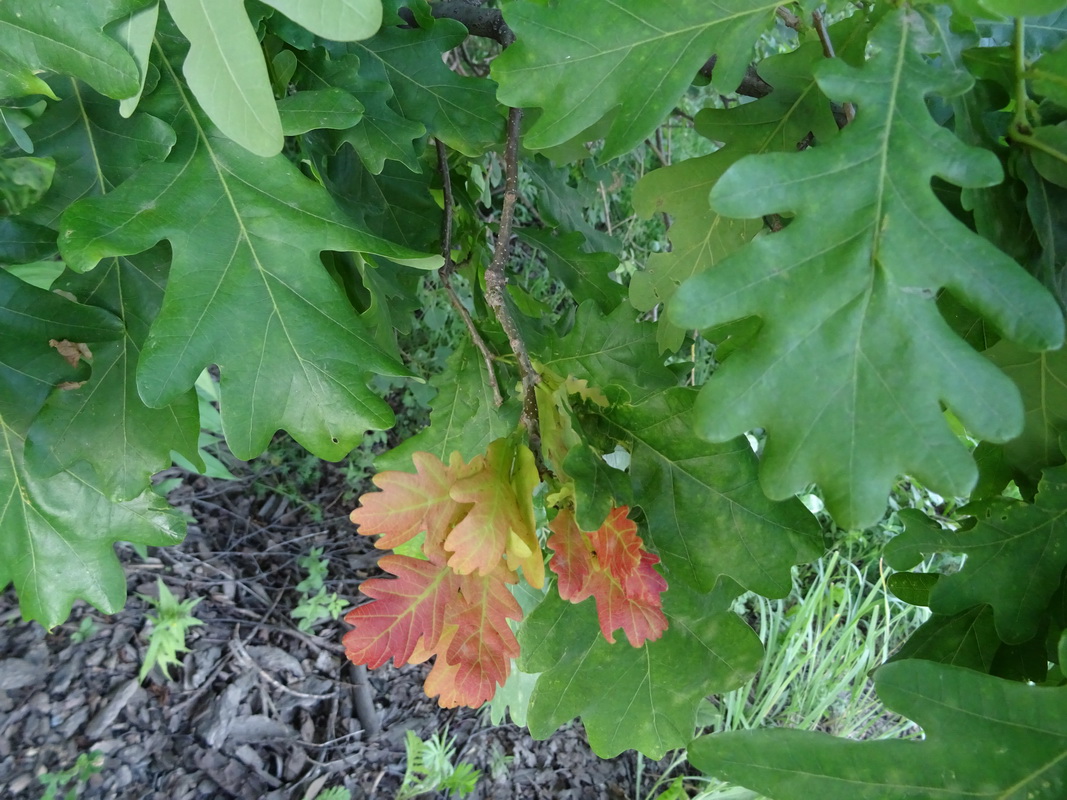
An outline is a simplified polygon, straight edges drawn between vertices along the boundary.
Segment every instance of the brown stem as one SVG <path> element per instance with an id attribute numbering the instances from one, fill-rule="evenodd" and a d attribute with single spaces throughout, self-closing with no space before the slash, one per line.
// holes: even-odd
<path id="1" fill-rule="evenodd" d="M 540 475 L 549 474 L 542 456 L 537 402 L 535 388 L 541 379 L 533 366 L 519 329 L 506 304 L 506 278 L 505 267 L 510 257 L 510 241 L 514 218 L 514 209 L 518 194 L 518 150 L 522 109 L 509 108 L 505 154 L 505 188 L 500 222 L 492 259 L 485 273 L 486 299 L 508 338 L 510 347 L 517 359 L 522 383 L 523 397 L 521 420 L 527 430 L 530 446 Z"/>
<path id="2" fill-rule="evenodd" d="M 823 15 L 820 11 L 816 10 L 812 12 L 813 24 L 823 48 L 824 56 L 831 59 L 836 57 L 832 41 L 828 32 Z M 843 119 L 837 119 L 838 127 L 842 128 L 853 120 L 855 116 L 855 106 L 850 102 L 842 104 Z"/>
<path id="3" fill-rule="evenodd" d="M 490 386 L 493 394 L 494 404 L 498 407 L 502 405 L 503 400 L 493 365 L 494 357 L 478 331 L 470 314 L 459 298 L 451 282 L 451 274 L 455 268 L 451 257 L 454 202 L 446 149 L 441 141 L 435 139 L 439 168 L 442 177 L 444 206 L 441 235 L 442 241 L 442 254 L 445 262 L 439 272 L 439 279 L 453 307 L 463 321 L 474 344 L 481 354 L 485 362 Z"/>
<path id="4" fill-rule="evenodd" d="M 435 18 L 447 18 L 456 20 L 465 25 L 471 35 L 492 39 L 506 47 L 515 41 L 515 35 L 505 21 L 499 9 L 483 7 L 483 3 L 476 0 L 439 0 L 431 4 L 431 12 Z M 409 27 L 416 27 L 417 23 L 413 13 L 407 8 L 399 8 L 398 13 Z"/>

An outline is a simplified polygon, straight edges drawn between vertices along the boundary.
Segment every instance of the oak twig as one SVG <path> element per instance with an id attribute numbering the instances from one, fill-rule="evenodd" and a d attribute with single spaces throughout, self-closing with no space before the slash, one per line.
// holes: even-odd
<path id="1" fill-rule="evenodd" d="M 823 17 L 820 11 L 816 10 L 812 12 L 813 24 L 823 48 L 824 56 L 829 59 L 837 57 Z M 840 107 L 843 113 L 843 119 L 834 116 L 840 129 L 854 120 L 855 114 L 855 107 L 853 103 L 847 102 Z"/>
<path id="2" fill-rule="evenodd" d="M 509 108 L 505 154 L 505 185 L 500 222 L 492 259 L 485 273 L 486 299 L 508 338 L 510 348 L 517 358 L 522 384 L 523 396 L 521 420 L 527 430 L 530 448 L 534 455 L 539 474 L 543 476 L 548 472 L 542 456 L 537 402 L 535 388 L 541 379 L 532 364 L 524 341 L 506 303 L 506 278 L 505 270 L 510 254 L 510 241 L 514 218 L 514 209 L 518 194 L 518 151 L 522 110 L 517 108 Z"/>
<path id="3" fill-rule="evenodd" d="M 451 282 L 451 275 L 454 270 L 454 264 L 451 257 L 454 202 L 446 149 L 441 141 L 435 139 L 439 169 L 442 178 L 444 206 L 441 235 L 444 264 L 438 273 L 440 281 L 453 307 L 464 323 L 473 342 L 485 361 L 490 387 L 493 394 L 494 404 L 498 407 L 502 405 L 503 400 L 493 365 L 494 356 L 477 329 L 469 312 L 459 298 Z"/>
<path id="4" fill-rule="evenodd" d="M 515 35 L 505 21 L 499 9 L 485 7 L 477 0 L 439 0 L 431 4 L 431 12 L 435 18 L 445 18 L 457 20 L 466 26 L 471 35 L 494 40 L 506 47 L 515 41 Z M 417 26 L 413 13 L 408 8 L 401 8 L 398 12 L 408 25 Z"/>

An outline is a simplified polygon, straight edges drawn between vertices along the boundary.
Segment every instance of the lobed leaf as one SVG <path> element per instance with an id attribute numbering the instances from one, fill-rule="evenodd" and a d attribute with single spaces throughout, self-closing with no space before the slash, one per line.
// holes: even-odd
<path id="1" fill-rule="evenodd" d="M 795 154 L 754 155 L 735 164 L 716 185 L 711 200 L 718 212 L 741 218 L 788 211 L 797 215 L 782 232 L 757 239 L 709 271 L 690 279 L 669 310 L 676 325 L 702 328 L 757 314 L 764 327 L 713 375 L 697 404 L 697 432 L 721 442 L 757 426 L 769 432 L 760 474 L 763 488 L 773 498 L 785 499 L 814 482 L 822 487 L 828 511 L 843 528 L 870 525 L 882 514 L 889 483 L 905 471 L 945 495 L 968 493 L 978 477 L 974 462 L 943 419 L 940 403 L 946 403 L 975 435 L 995 442 L 1010 439 L 1022 430 L 1022 409 L 1014 386 L 951 331 L 936 309 L 935 294 L 943 286 L 992 321 L 1005 336 L 1034 351 L 1058 346 L 1063 337 L 1063 317 L 1053 299 L 1016 264 L 952 217 L 929 188 L 934 175 L 966 188 L 988 185 L 1001 179 L 994 155 L 964 145 L 931 119 L 922 98 L 933 93 L 950 96 L 968 88 L 969 77 L 930 66 L 921 53 L 925 31 L 921 19 L 905 9 L 888 13 L 871 36 L 872 58 L 858 70 L 834 59 L 816 69 L 820 88 L 833 99 L 858 103 L 857 117 L 832 144 Z"/>
<path id="2" fill-rule="evenodd" d="M 137 92 L 141 83 L 137 64 L 121 44 L 104 33 L 103 27 L 124 12 L 120 3 L 117 7 L 80 0 L 55 0 L 46 4 L 35 0 L 5 0 L 0 6 L 0 57 L 25 80 L 23 69 L 46 70 L 72 76 L 84 81 L 103 94 L 120 100 Z M 41 89 L 39 84 L 29 87 Z"/>
<path id="3" fill-rule="evenodd" d="M 24 620 L 36 619 L 48 630 L 66 620 L 75 599 L 83 599 L 109 614 L 120 610 L 126 598 L 126 577 L 112 547 L 118 540 L 153 545 L 177 544 L 184 537 L 184 519 L 149 489 L 124 502 L 115 503 L 95 487 L 95 475 L 81 464 L 44 479 L 28 469 L 23 456 L 26 430 L 53 389 L 71 389 L 85 379 L 87 371 L 73 356 L 70 363 L 60 352 L 61 343 L 110 342 L 122 336 L 121 323 L 105 310 L 77 304 L 45 290 L 34 288 L 0 269 L 0 323 L 6 335 L 0 338 L 0 531 L 0 588 L 14 583 Z"/>
<path id="4" fill-rule="evenodd" d="M 1057 800 L 1067 789 L 1067 689 L 1038 687 L 987 676 L 971 670 L 915 659 L 884 665 L 874 674 L 878 694 L 890 709 L 913 719 L 923 727 L 925 740 L 853 742 L 824 734 L 782 729 L 735 732 L 701 737 L 688 746 L 690 761 L 702 771 L 780 800 L 800 800 L 818 796 L 827 800 L 962 800 L 966 798 Z"/>
<path id="5" fill-rule="evenodd" d="M 524 0 L 505 5 L 504 17 L 518 39 L 493 62 L 492 75 L 499 83 L 498 99 L 507 106 L 541 108 L 542 113 L 523 138 L 526 147 L 542 150 L 568 141 L 610 114 L 614 114 L 602 157 L 605 161 L 629 151 L 653 131 L 670 112 L 704 63 L 716 53 L 715 80 L 720 91 L 731 92 L 741 81 L 753 44 L 773 17 L 776 4 L 746 0 L 723 0 L 711 6 L 697 0 L 670 3 L 665 0 L 609 0 L 605 2 L 573 2 L 551 5 Z"/>
<path id="6" fill-rule="evenodd" d="M 572 718 L 581 716 L 593 751 L 606 759 L 633 748 L 656 760 L 670 749 L 685 746 L 696 726 L 696 708 L 708 694 L 731 691 L 757 670 L 762 651 L 758 638 L 742 620 L 730 612 L 730 605 L 740 588 L 725 580 L 709 595 L 698 595 L 677 581 L 664 596 L 664 612 L 669 625 L 662 637 L 639 648 L 606 642 L 598 624 L 586 607 L 569 604 L 552 593 L 523 621 L 518 634 L 522 652 L 518 667 L 527 672 L 541 672 L 533 691 L 527 721 L 533 737 L 543 739 Z"/>
<path id="7" fill-rule="evenodd" d="M 245 459 L 261 453 L 279 427 L 321 457 L 339 459 L 369 430 L 391 426 L 392 410 L 364 384 L 369 373 L 403 375 L 406 371 L 379 347 L 319 260 L 321 250 L 372 252 L 403 263 L 438 264 L 441 258 L 412 252 L 360 230 L 336 207 L 322 187 L 309 181 L 285 158 L 262 159 L 214 133 L 196 118 L 186 95 L 173 88 L 174 121 L 184 146 L 164 163 L 150 165 L 105 197 L 81 200 L 65 212 L 60 246 L 69 266 L 89 270 L 102 258 L 142 252 L 166 237 L 174 250 L 171 274 L 159 316 L 154 321 L 138 366 L 138 388 L 148 406 L 164 406 L 190 387 L 207 363 L 220 366 L 223 426 L 232 452 Z M 168 83 L 178 87 L 173 68 L 165 64 Z"/>
<path id="8" fill-rule="evenodd" d="M 677 388 L 656 393 L 641 403 L 612 407 L 603 413 L 607 429 L 628 445 L 631 457 L 629 470 L 635 499 L 647 515 L 649 540 L 670 572 L 701 591 L 710 591 L 724 574 L 748 589 L 772 597 L 784 596 L 791 590 L 791 566 L 817 558 L 823 547 L 817 523 L 798 500 L 769 501 L 756 481 L 758 462 L 747 440 L 741 437 L 717 446 L 695 440 L 691 433 L 695 391 Z"/>
<path id="9" fill-rule="evenodd" d="M 954 615 L 973 606 L 986 603 L 993 607 L 998 636 L 1011 645 L 1029 640 L 1037 634 L 1050 600 L 1059 587 L 1063 570 L 1067 565 L 1067 466 L 1046 468 L 1034 503 L 998 504 L 980 517 L 973 528 L 956 531 L 944 530 L 916 510 L 901 512 L 907 529 L 886 548 L 886 557 L 895 568 L 908 568 L 918 561 L 920 553 L 946 552 L 965 553 L 968 557 L 964 568 L 955 574 L 942 576 L 931 591 L 930 608 L 939 614 Z"/>

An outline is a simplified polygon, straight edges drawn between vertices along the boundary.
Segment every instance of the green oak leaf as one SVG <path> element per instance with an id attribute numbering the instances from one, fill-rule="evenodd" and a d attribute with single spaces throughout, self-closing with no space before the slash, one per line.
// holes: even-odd
<path id="1" fill-rule="evenodd" d="M 283 149 L 284 137 L 265 62 L 258 39 L 241 0 L 165 0 L 170 16 L 191 45 L 182 70 L 189 88 L 201 106 L 221 132 L 252 152 L 263 157 L 276 155 Z"/>
<path id="2" fill-rule="evenodd" d="M 11 59 L 0 49 L 0 97 L 9 98 L 17 98 L 37 94 L 46 96 L 54 100 L 58 99 L 49 86 L 33 69 L 15 60 Z"/>
<path id="3" fill-rule="evenodd" d="M 1026 75 L 1032 82 L 1033 89 L 1035 93 L 1053 100 L 1061 106 L 1067 108 L 1067 42 L 1063 42 L 1058 48 L 1041 56 L 1027 71 Z"/>
<path id="4" fill-rule="evenodd" d="M 1037 481 L 1043 468 L 1064 463 L 1064 457 L 1059 444 L 1061 435 L 1067 432 L 1067 353 L 1064 349 L 1040 353 L 1027 352 L 1010 341 L 1002 340 L 985 352 L 986 357 L 1012 378 L 1022 394 L 1026 424 L 1021 435 L 1002 445 L 1005 459 L 1015 471 L 1023 474 L 1032 483 Z"/>
<path id="5" fill-rule="evenodd" d="M 68 96 L 63 101 L 50 105 L 31 128 L 39 155 L 55 158 L 56 176 L 48 193 L 21 217 L 25 220 L 53 228 L 59 227 L 59 218 L 69 205 L 82 197 L 101 194 L 111 190 L 131 176 L 146 163 L 165 160 L 176 140 L 174 130 L 159 118 L 140 112 L 130 119 L 123 119 L 112 102 L 75 81 L 64 79 L 54 84 Z"/>
<path id="6" fill-rule="evenodd" d="M 768 597 L 783 597 L 792 589 L 791 566 L 818 558 L 823 546 L 816 520 L 795 497 L 779 503 L 766 499 L 757 482 L 758 462 L 745 436 L 720 444 L 709 444 L 691 436 L 692 412 L 696 391 L 677 387 L 654 395 L 639 404 L 615 406 L 602 413 L 631 454 L 629 470 L 635 499 L 647 516 L 648 539 L 671 573 L 701 591 L 709 591 L 724 574 L 744 587 Z"/>
<path id="7" fill-rule="evenodd" d="M 126 13 L 119 4 L 95 3 L 78 0 L 55 0 L 45 3 L 34 0 L 6 0 L 0 4 L 0 53 L 6 64 L 49 71 L 72 76 L 84 81 L 101 93 L 115 99 L 122 99 L 138 92 L 140 76 L 137 64 L 121 44 L 104 33 L 103 29 L 113 18 L 112 13 Z"/>
<path id="8" fill-rule="evenodd" d="M 583 531 L 595 531 L 603 525 L 612 508 L 625 505 L 630 506 L 634 505 L 633 491 L 626 473 L 607 464 L 601 455 L 586 443 L 579 443 L 569 450 L 564 460 L 563 471 L 574 483 L 575 521 Z"/>
<path id="9" fill-rule="evenodd" d="M 1045 125 L 1035 129 L 1029 142 L 1032 148 L 1031 155 L 1032 163 L 1039 174 L 1046 180 L 1058 186 L 1067 188 L 1067 122 L 1062 122 L 1056 125 Z"/>
<path id="10" fill-rule="evenodd" d="M 992 607 L 982 604 L 951 615 L 934 614 L 918 628 L 889 660 L 890 662 L 911 659 L 921 659 L 963 667 L 987 673 L 992 669 L 995 656 L 1003 643 L 996 632 Z"/>
<path id="11" fill-rule="evenodd" d="M 548 4 L 526 0 L 505 4 L 502 13 L 518 39 L 493 62 L 491 74 L 500 85 L 497 97 L 508 106 L 542 108 L 542 113 L 523 139 L 525 147 L 542 150 L 568 141 L 617 109 L 601 156 L 606 161 L 633 149 L 661 123 L 711 55 L 718 55 L 713 79 L 722 92 L 731 92 L 740 83 L 756 40 L 772 21 L 777 4 L 763 0 L 724 0 L 710 5 L 699 0 L 618 0 Z"/>
<path id="12" fill-rule="evenodd" d="M 592 748 L 600 757 L 612 757 L 627 749 L 635 749 L 656 760 L 670 749 L 684 746 L 695 730 L 697 707 L 708 694 L 727 692 L 741 685 L 757 670 L 763 650 L 754 632 L 729 609 L 740 588 L 725 580 L 709 595 L 697 595 L 682 585 L 672 585 L 663 596 L 668 627 L 661 638 L 635 649 L 623 641 L 611 645 L 602 637 L 592 604 L 574 605 L 561 600 L 555 590 L 524 620 L 517 633 L 521 649 L 520 670 L 541 673 L 533 692 L 527 716 L 528 727 L 535 738 L 545 738 L 570 719 L 581 716 Z"/>
<path id="13" fill-rule="evenodd" d="M 357 444 L 367 429 L 389 428 L 393 412 L 365 383 L 368 373 L 401 375 L 407 372 L 378 346 L 318 257 L 322 250 L 374 253 L 402 263 L 434 267 L 441 257 L 418 254 L 363 231 L 341 212 L 321 186 L 308 180 L 285 157 L 260 158 L 216 133 L 195 115 L 187 95 L 177 88 L 173 90 L 175 124 L 182 146 L 163 164 L 150 164 L 105 197 L 82 200 L 63 216 L 60 247 L 68 264 L 79 271 L 93 268 L 102 258 L 140 253 L 166 238 L 173 249 L 173 262 L 162 308 L 152 327 L 137 368 L 138 390 L 148 406 L 163 407 L 188 390 L 204 367 L 213 362 L 220 367 L 223 427 L 231 450 L 241 459 L 260 454 L 280 427 L 318 456 L 338 460 Z M 178 88 L 173 65 L 163 62 L 167 82 Z"/>
<path id="14" fill-rule="evenodd" d="M 124 541 L 153 546 L 176 545 L 185 537 L 185 520 L 150 488 L 125 502 L 114 502 L 94 487 L 94 476 L 84 464 L 42 480 L 26 470 L 22 457 L 23 438 L 0 415 L 0 523 L 5 533 L 0 539 L 0 588 L 13 582 L 24 619 L 38 621 L 48 630 L 66 620 L 75 599 L 82 599 L 109 615 L 122 609 L 126 596 L 126 575 L 112 548 L 117 541 Z"/>
<path id="15" fill-rule="evenodd" d="M 619 265 L 619 259 L 610 253 L 589 253 L 584 250 L 585 238 L 580 232 L 559 235 L 549 230 L 533 228 L 520 228 L 516 232 L 520 240 L 537 249 L 543 254 L 549 273 L 564 284 L 578 303 L 593 299 L 603 313 L 609 313 L 618 306 L 624 295 L 625 291 L 621 284 L 608 277 Z"/>
<path id="16" fill-rule="evenodd" d="M 176 451 L 202 469 L 203 465 L 198 452 L 199 420 L 197 394 L 190 389 L 163 408 L 147 408 L 138 395 L 135 377 L 140 352 L 149 330 L 149 323 L 159 311 L 169 266 L 169 255 L 163 247 L 133 258 L 111 258 L 86 275 L 68 274 L 55 285 L 90 305 L 109 310 L 124 322 L 123 338 L 98 344 L 89 339 L 94 358 L 91 379 L 78 389 L 53 393 L 28 432 L 25 462 L 36 475 L 52 475 L 85 460 L 92 465 L 99 480 L 95 483 L 106 496 L 121 500 L 134 498 L 148 488 L 151 475 L 172 465 L 171 451 Z"/>
<path id="17" fill-rule="evenodd" d="M 612 385 L 628 396 L 631 402 L 637 402 L 658 390 L 677 385 L 673 374 L 663 366 L 655 342 L 655 326 L 636 321 L 636 312 L 623 303 L 608 315 L 602 314 L 594 301 L 587 301 L 578 307 L 574 326 L 565 337 L 548 341 L 540 351 L 545 354 L 541 363 L 561 378 L 574 377 L 588 381 L 590 385 L 602 390 Z"/>
<path id="18" fill-rule="evenodd" d="M 763 229 L 763 220 L 739 220 L 721 216 L 711 209 L 707 195 L 728 167 L 745 155 L 776 150 L 793 151 L 812 132 L 818 142 L 825 143 L 836 135 L 837 128 L 827 98 L 818 90 L 811 69 L 824 58 L 820 44 L 812 42 L 791 53 L 771 57 L 760 63 L 760 76 L 774 88 L 769 96 L 728 110 L 704 109 L 695 117 L 695 130 L 708 139 L 726 142 L 724 146 L 710 155 L 688 160 L 649 173 L 636 184 L 633 199 L 635 211 L 645 218 L 661 212 L 671 215 L 671 252 L 651 255 L 645 268 L 634 274 L 629 287 L 630 302 L 640 311 L 648 311 L 661 303 L 668 302 L 685 279 L 711 268 Z M 660 348 L 673 353 L 682 345 L 685 331 L 664 318 L 658 322 Z M 834 35 L 838 48 L 848 43 L 849 39 Z M 836 25 L 833 34 L 841 33 Z"/>
<path id="19" fill-rule="evenodd" d="M 414 172 L 422 171 L 412 143 L 426 134 L 423 123 L 406 119 L 390 106 L 395 96 L 383 62 L 376 58 L 360 59 L 357 55 L 340 53 L 335 59 L 323 48 L 299 54 L 298 59 L 303 68 L 297 77 L 300 88 L 313 90 L 336 87 L 346 90 L 359 100 L 363 107 L 362 118 L 348 129 L 331 134 L 327 138 L 334 153 L 346 142 L 350 144 L 366 167 L 373 174 L 381 173 L 386 160 L 397 160 Z"/>
<path id="20" fill-rule="evenodd" d="M 37 225 L 22 218 L 2 217 L 0 221 L 0 264 L 25 264 L 46 259 L 56 253 L 55 232 L 43 226 Z"/>
<path id="21" fill-rule="evenodd" d="M 509 398 L 500 409 L 495 406 L 489 385 L 485 361 L 470 342 L 465 341 L 449 358 L 443 371 L 429 380 L 438 393 L 432 403 L 429 426 L 396 447 L 378 456 L 374 463 L 377 470 L 414 471 L 410 456 L 416 452 L 429 452 L 447 464 L 452 453 L 457 451 L 467 461 L 484 452 L 491 441 L 511 435 L 518 421 L 519 409 L 517 401 Z"/>
<path id="22" fill-rule="evenodd" d="M 292 20 L 318 36 L 337 41 L 351 41 L 365 39 L 375 34 L 382 25 L 382 0 L 263 0 L 269 5 L 280 11 Z"/>
<path id="23" fill-rule="evenodd" d="M 34 619 L 50 629 L 67 618 L 74 599 L 82 598 L 109 614 L 120 610 L 125 598 L 125 574 L 113 551 L 113 543 L 121 540 L 153 545 L 176 544 L 185 535 L 181 514 L 168 509 L 163 499 L 149 490 L 124 503 L 114 503 L 93 486 L 94 475 L 83 465 L 43 479 L 26 469 L 23 458 L 25 432 L 50 392 L 68 390 L 89 375 L 84 363 L 72 367 L 51 342 L 111 342 L 123 336 L 121 322 L 103 309 L 77 304 L 51 292 L 34 288 L 0 269 L 0 370 L 0 531 L 0 589 L 14 582 L 24 619 Z"/>
<path id="24" fill-rule="evenodd" d="M 364 41 L 347 45 L 348 52 L 358 55 L 361 65 L 361 74 L 389 82 L 393 92 L 393 104 L 402 117 L 423 124 L 428 133 L 467 156 L 478 156 L 503 139 L 504 117 L 495 99 L 495 84 L 490 80 L 457 75 L 442 62 L 441 54 L 460 45 L 467 36 L 467 28 L 453 19 L 431 19 L 419 21 L 424 26 L 409 31 L 393 26 L 384 28 L 375 36 Z"/>
<path id="25" fill-rule="evenodd" d="M 363 106 L 355 97 L 340 88 L 333 87 L 325 89 L 301 91 L 283 98 L 277 104 L 280 115 L 283 132 L 286 136 L 293 136 L 319 129 L 345 130 L 358 123 L 362 117 Z"/>
<path id="26" fill-rule="evenodd" d="M 1063 306 L 1067 306 L 1067 189 L 1045 181 L 1028 161 L 1019 161 L 1016 166 L 1027 189 L 1026 209 L 1041 248 L 1038 264 L 1038 274 L 1044 284 L 1050 288 Z"/>
<path id="27" fill-rule="evenodd" d="M 524 168 L 536 190 L 533 199 L 539 215 L 547 226 L 561 229 L 565 232 L 578 232 L 584 235 L 586 240 L 585 249 L 590 252 L 608 252 L 618 255 L 621 251 L 621 242 L 616 238 L 594 227 L 585 217 L 585 209 L 599 203 L 588 183 L 581 182 L 577 188 L 568 183 L 569 169 L 555 167 L 544 157 L 538 156 L 524 164 Z"/>
<path id="28" fill-rule="evenodd" d="M 5 333 L 0 339 L 0 412 L 6 424 L 22 436 L 54 386 L 84 380 L 86 370 L 68 364 L 57 348 L 58 342 L 114 341 L 122 337 L 122 322 L 105 310 L 78 304 L 51 292 L 28 285 L 5 270 L 0 270 L 0 329 Z"/>
<path id="29" fill-rule="evenodd" d="M 1044 612 L 1060 584 L 1061 573 L 1067 565 L 1067 466 L 1045 469 L 1034 503 L 996 504 L 980 517 L 972 528 L 955 531 L 945 530 L 917 510 L 903 510 L 899 515 L 906 524 L 906 531 L 885 547 L 886 558 L 895 569 L 907 569 L 918 563 L 923 553 L 948 552 L 967 554 L 966 564 L 959 572 L 941 577 L 931 591 L 929 607 L 938 614 L 955 614 L 977 604 L 987 603 L 994 608 L 997 631 L 1001 639 L 1010 644 L 1025 642 L 1036 634 Z"/>
<path id="30" fill-rule="evenodd" d="M 327 160 L 320 172 L 331 195 L 353 220 L 368 232 L 411 249 L 430 252 L 438 250 L 442 212 L 431 193 L 432 174 L 412 171 L 395 161 L 386 162 L 377 173 L 373 173 L 351 147 L 344 147 Z"/>
<path id="31" fill-rule="evenodd" d="M 689 760 L 703 772 L 781 800 L 919 800 L 1016 800 L 1058 800 L 1067 794 L 1067 688 L 1044 688 L 988 676 L 966 669 L 920 659 L 884 665 L 874 674 L 878 694 L 889 709 L 913 719 L 924 728 L 925 741 L 890 741 L 856 742 L 823 734 L 782 729 L 736 732 L 701 737 L 688 745 Z"/>
<path id="32" fill-rule="evenodd" d="M 37 202 L 50 189 L 55 170 L 55 161 L 49 158 L 23 156 L 12 158 L 0 158 L 0 215 L 5 217 L 19 214 Z"/>
<path id="33" fill-rule="evenodd" d="M 922 56 L 923 22 L 907 9 L 889 13 L 871 36 L 872 58 L 859 70 L 833 58 L 816 67 L 817 80 L 828 97 L 858 103 L 857 117 L 831 144 L 797 153 L 750 156 L 733 165 L 712 190 L 712 207 L 735 218 L 794 211 L 796 216 L 783 231 L 757 239 L 684 285 L 669 309 L 673 322 L 687 328 L 704 328 L 752 315 L 762 317 L 763 328 L 714 373 L 698 401 L 696 430 L 705 437 L 720 442 L 758 426 L 767 429 L 768 439 L 761 465 L 761 484 L 771 498 L 784 499 L 818 482 L 828 510 L 843 528 L 871 525 L 882 515 L 888 489 L 898 474 L 908 473 L 944 495 L 966 495 L 978 477 L 974 462 L 941 415 L 944 401 L 975 436 L 1002 442 L 1020 433 L 1024 417 L 1018 395 L 1011 381 L 956 336 L 938 312 L 935 292 L 943 286 L 992 321 L 1004 335 L 1035 351 L 1060 345 L 1064 319 L 1051 295 L 1014 262 L 951 216 L 929 188 L 933 174 L 962 186 L 986 186 L 1001 179 L 1000 165 L 992 153 L 963 145 L 930 117 L 923 96 L 933 93 L 952 95 L 968 88 L 969 76 L 933 69 Z"/>
<path id="34" fill-rule="evenodd" d="M 119 21 L 114 31 L 115 38 L 124 45 L 137 64 L 140 76 L 138 91 L 134 94 L 123 98 L 120 104 L 120 115 L 127 119 L 132 115 L 140 101 L 150 69 L 150 57 L 159 15 L 159 2 L 152 2 L 144 8 L 131 10 L 127 16 Z"/>

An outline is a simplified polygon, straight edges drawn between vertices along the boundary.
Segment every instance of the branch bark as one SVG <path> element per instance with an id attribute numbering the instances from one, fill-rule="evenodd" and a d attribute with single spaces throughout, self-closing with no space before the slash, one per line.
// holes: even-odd
<path id="1" fill-rule="evenodd" d="M 484 7 L 484 0 L 439 0 L 430 4 L 434 18 L 445 18 L 457 20 L 466 26 L 471 35 L 491 39 L 506 47 L 515 41 L 515 35 L 504 20 L 499 9 Z M 418 25 L 410 9 L 401 8 L 398 13 L 411 26 Z"/>
<path id="2" fill-rule="evenodd" d="M 492 259 L 485 273 L 486 299 L 508 338 L 510 348 L 517 358 L 523 392 L 521 420 L 527 430 L 530 448 L 534 455 L 539 474 L 543 477 L 548 473 L 542 454 L 537 401 L 535 388 L 541 379 L 533 366 L 519 329 L 506 304 L 506 292 L 507 278 L 505 272 L 511 249 L 510 241 L 514 218 L 514 209 L 518 194 L 518 150 L 522 109 L 509 108 L 505 154 L 505 188 L 500 222 Z"/>

